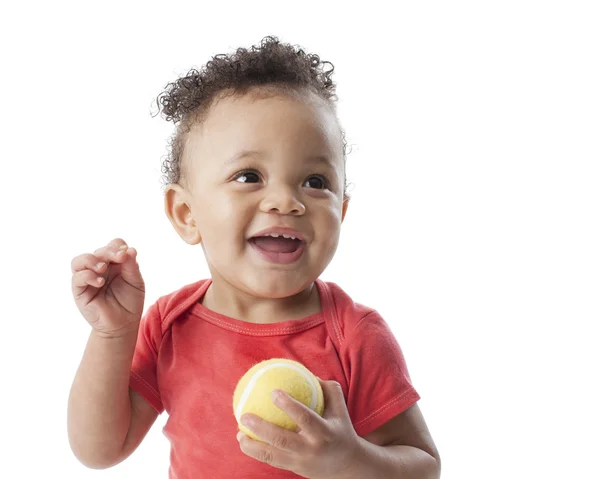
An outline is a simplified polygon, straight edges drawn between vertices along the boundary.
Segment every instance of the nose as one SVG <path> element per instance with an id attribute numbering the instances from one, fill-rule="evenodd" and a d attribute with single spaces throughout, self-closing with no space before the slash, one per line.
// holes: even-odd
<path id="1" fill-rule="evenodd" d="M 291 188 L 284 186 L 276 187 L 272 186 L 267 188 L 266 189 L 266 194 L 261 203 L 261 210 L 266 213 L 278 212 L 280 214 L 301 215 L 305 213 L 305 205 L 299 200 L 294 192 Z"/>

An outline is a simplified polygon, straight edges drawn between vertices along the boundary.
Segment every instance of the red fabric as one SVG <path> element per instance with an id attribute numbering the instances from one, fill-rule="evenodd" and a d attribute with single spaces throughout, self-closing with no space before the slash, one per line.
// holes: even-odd
<path id="1" fill-rule="evenodd" d="M 233 392 L 238 381 L 249 368 L 263 360 L 279 357 L 299 361 L 321 379 L 338 381 L 342 387 L 351 419 L 358 435 L 363 436 L 379 427 L 417 402 L 421 398 L 412 385 L 402 351 L 391 330 L 383 319 L 375 310 L 356 303 L 335 283 L 316 280 L 323 311 L 304 318 L 271 324 L 254 324 L 228 317 L 209 310 L 198 302 L 211 283 L 209 278 L 186 286 L 170 294 L 160 297 L 145 313 L 141 323 L 132 366 L 130 386 L 139 393 L 161 414 L 165 409 L 169 416 L 162 431 L 171 443 L 169 479 L 244 477 L 250 479 L 296 478 L 301 476 L 265 464 L 247 456 L 240 450 L 236 437 L 238 429 L 233 410 Z"/>

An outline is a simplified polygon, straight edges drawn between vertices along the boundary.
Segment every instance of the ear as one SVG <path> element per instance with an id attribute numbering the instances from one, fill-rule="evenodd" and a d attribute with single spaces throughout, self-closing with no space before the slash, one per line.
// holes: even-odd
<path id="1" fill-rule="evenodd" d="M 187 244 L 194 245 L 200 243 L 202 239 L 192 214 L 190 197 L 187 191 L 180 185 L 175 183 L 167 185 L 164 197 L 164 209 L 166 214 L 177 233 Z"/>
<path id="2" fill-rule="evenodd" d="M 342 207 L 342 221 L 343 223 L 346 214 L 350 199 L 349 197 L 345 197 Z"/>

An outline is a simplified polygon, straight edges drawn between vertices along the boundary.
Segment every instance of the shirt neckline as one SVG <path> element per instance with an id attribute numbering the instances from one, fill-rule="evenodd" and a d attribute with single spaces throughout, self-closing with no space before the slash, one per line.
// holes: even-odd
<path id="1" fill-rule="evenodd" d="M 329 296 L 326 284 L 318 278 L 315 281 L 321 304 L 321 311 L 301 318 L 281 321 L 276 323 L 252 323 L 241 320 L 218 313 L 207 308 L 199 302 L 212 282 L 212 279 L 208 278 L 202 285 L 195 295 L 196 299 L 191 309 L 192 314 L 214 325 L 243 334 L 258 336 L 266 336 L 297 333 L 316 326 L 324 322 L 326 315 L 330 312 Z"/>

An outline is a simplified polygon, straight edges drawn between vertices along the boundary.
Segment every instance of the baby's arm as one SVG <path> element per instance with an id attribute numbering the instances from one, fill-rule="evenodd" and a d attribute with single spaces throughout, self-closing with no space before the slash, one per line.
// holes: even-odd
<path id="1" fill-rule="evenodd" d="M 71 449 L 80 462 L 90 468 L 99 469 L 109 468 L 125 459 L 135 450 L 157 417 L 156 411 L 137 393 L 129 388 L 130 370 L 134 353 L 138 329 L 136 328 L 117 338 L 109 338 L 92 331 L 70 392 L 68 407 L 68 433 Z"/>

